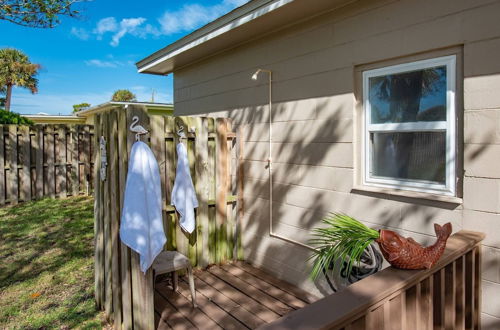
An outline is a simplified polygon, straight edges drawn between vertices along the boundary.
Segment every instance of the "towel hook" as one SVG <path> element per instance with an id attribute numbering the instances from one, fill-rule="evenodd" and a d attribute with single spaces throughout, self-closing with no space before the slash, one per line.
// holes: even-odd
<path id="1" fill-rule="evenodd" d="M 177 135 L 182 139 L 185 139 L 186 137 L 186 135 L 184 131 L 184 126 L 182 125 L 178 125 Z"/>
<path id="2" fill-rule="evenodd" d="M 139 116 L 135 116 L 132 118 L 132 122 L 129 128 L 132 132 L 136 133 L 136 141 L 139 141 L 140 139 L 140 135 L 146 134 L 149 132 L 142 126 L 137 124 L 139 120 Z"/>

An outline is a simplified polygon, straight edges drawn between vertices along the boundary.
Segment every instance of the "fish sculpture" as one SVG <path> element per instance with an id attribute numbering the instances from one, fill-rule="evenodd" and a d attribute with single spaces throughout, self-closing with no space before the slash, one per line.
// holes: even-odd
<path id="1" fill-rule="evenodd" d="M 429 269 L 437 262 L 442 255 L 446 246 L 446 242 L 452 231 L 451 222 L 444 225 L 434 224 L 435 232 L 438 240 L 432 245 L 428 247 L 424 247 L 411 238 L 405 238 L 393 231 L 389 230 L 380 230 L 380 234 L 379 238 L 375 240 L 379 245 L 381 251 L 385 259 L 394 267 L 404 269 Z"/>

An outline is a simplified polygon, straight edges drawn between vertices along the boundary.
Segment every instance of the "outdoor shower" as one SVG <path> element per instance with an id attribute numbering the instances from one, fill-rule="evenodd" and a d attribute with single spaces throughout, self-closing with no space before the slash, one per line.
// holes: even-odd
<path id="1" fill-rule="evenodd" d="M 345 275 L 341 272 L 330 278 L 327 273 L 328 270 L 332 270 L 334 263 L 332 263 L 326 267 L 324 275 L 325 273 L 326 280 L 333 292 L 337 292 L 341 288 L 353 283 L 380 270 L 382 263 L 382 255 L 371 246 L 370 245 L 364 253 L 363 253 L 361 262 L 355 266 L 357 272 L 351 272 L 351 274 Z M 260 73 L 263 72 L 268 74 L 269 100 L 268 104 L 269 112 L 269 117 L 268 121 L 269 129 L 269 155 L 268 159 L 269 177 L 269 236 L 276 238 L 313 250 L 313 247 L 295 240 L 281 235 L 273 231 L 273 178 L 272 155 L 272 72 L 273 71 L 259 68 L 252 76 L 252 80 L 257 80 Z"/>
<path id="2" fill-rule="evenodd" d="M 263 72 L 268 74 L 269 100 L 268 104 L 269 114 L 269 154 L 268 160 L 269 176 L 269 235 L 272 237 L 278 238 L 288 242 L 302 246 L 309 249 L 313 249 L 312 247 L 300 242 L 283 236 L 273 232 L 273 179 L 272 156 L 272 71 L 267 69 L 263 69 L 259 68 L 252 76 L 252 80 L 257 80 L 260 73 Z"/>

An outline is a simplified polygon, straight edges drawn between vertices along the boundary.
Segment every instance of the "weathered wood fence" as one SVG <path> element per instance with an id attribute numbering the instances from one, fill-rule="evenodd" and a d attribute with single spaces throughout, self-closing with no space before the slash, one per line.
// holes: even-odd
<path id="1" fill-rule="evenodd" d="M 153 280 L 151 270 L 144 274 L 139 269 L 139 255 L 120 242 L 119 229 L 127 171 L 128 157 L 136 135 L 128 130 L 134 115 L 140 117 L 139 123 L 151 133 L 142 137 L 142 141 L 149 143 L 160 166 L 162 191 L 164 224 L 167 237 L 166 249 L 179 251 L 189 257 L 193 266 L 203 266 L 241 257 L 241 243 L 239 237 L 238 214 L 242 209 L 242 202 L 236 198 L 242 184 L 236 167 L 239 144 L 228 120 L 197 117 L 176 117 L 148 116 L 143 108 L 131 106 L 126 111 L 114 110 L 100 113 L 95 116 L 96 151 L 101 135 L 106 139 L 107 167 L 106 181 L 99 180 L 100 154 L 96 153 L 95 180 L 95 224 L 96 240 L 95 263 L 95 284 L 96 302 L 114 322 L 116 328 L 132 329 L 152 329 L 154 325 L 154 309 Z M 185 132 L 195 130 L 187 134 L 187 139 L 180 141 L 186 144 L 194 183 L 199 203 L 196 213 L 196 230 L 190 236 L 180 229 L 175 209 L 170 204 L 177 160 L 176 149 L 180 137 L 176 134 L 178 125 L 183 125 Z"/>
<path id="2" fill-rule="evenodd" d="M 7 204 L 12 205 L 22 201 L 27 201 L 44 197 L 62 197 L 73 196 L 84 193 L 89 193 L 92 188 L 93 158 L 93 126 L 87 125 L 38 125 L 30 126 L 8 125 L 0 125 L 0 206 Z"/>
<path id="3" fill-rule="evenodd" d="M 402 270 L 389 267 L 350 286 L 344 290 L 322 299 L 299 310 L 293 312 L 276 321 L 263 326 L 262 329 L 391 329 L 399 330 L 422 329 L 480 329 L 481 297 L 481 242 L 485 234 L 467 231 L 460 231 L 449 238 L 444 254 L 432 269 L 417 271 Z"/>

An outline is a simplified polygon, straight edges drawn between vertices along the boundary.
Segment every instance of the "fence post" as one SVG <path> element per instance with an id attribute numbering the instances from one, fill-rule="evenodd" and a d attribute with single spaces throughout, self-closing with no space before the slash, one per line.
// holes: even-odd
<path id="1" fill-rule="evenodd" d="M 165 179 L 165 189 L 166 205 L 169 205 L 171 201 L 171 194 L 173 187 L 175 175 L 175 164 L 176 160 L 175 143 L 175 123 L 173 117 L 165 117 L 165 127 L 164 134 L 168 137 L 165 141 L 165 167 L 166 172 Z M 176 215 L 170 210 L 166 212 L 166 230 L 167 242 L 166 246 L 167 250 L 177 250 L 177 241 L 175 225 L 176 225 L 175 219 Z"/>
<path id="2" fill-rule="evenodd" d="M 197 155 L 196 166 L 196 191 L 198 198 L 199 206 L 197 211 L 198 221 L 198 226 L 201 227 L 201 233 L 198 234 L 198 244 L 200 252 L 199 257 L 199 266 L 204 267 L 209 264 L 209 231 L 208 208 L 209 193 L 208 170 L 208 126 L 207 118 L 196 118 L 196 137 L 195 146 Z"/>
<path id="3" fill-rule="evenodd" d="M 130 249 L 120 241 L 120 261 L 121 281 L 122 303 L 122 329 L 127 330 L 132 329 L 133 324 L 132 309 L 132 295 L 130 265 Z M 121 219 L 121 214 L 123 206 L 124 195 L 128 162 L 127 133 L 127 114 L 123 111 L 118 111 L 118 142 L 119 162 L 118 166 L 119 178 L 119 190 L 120 206 L 119 213 Z"/>
<path id="4" fill-rule="evenodd" d="M 140 262 L 139 255 L 135 252 L 131 250 L 131 263 L 132 295 L 133 321 L 134 329 L 148 330 L 154 328 L 154 303 L 153 280 L 151 267 L 144 275 L 140 269 Z M 139 117 L 139 124 L 149 131 L 150 131 L 149 122 L 149 117 L 144 109 L 137 107 L 129 107 L 127 110 L 127 125 L 125 128 L 127 132 L 128 150 L 128 155 L 130 155 L 130 150 L 135 140 L 135 133 L 129 131 L 128 128 L 134 115 Z"/>
<path id="5" fill-rule="evenodd" d="M 179 224 L 179 217 L 175 211 L 171 216 L 175 219 L 173 232 L 175 233 L 176 250 L 181 253 L 185 255 L 189 258 L 189 242 L 186 234 L 184 233 Z M 177 132 L 179 126 L 183 126 L 187 137 L 187 128 L 188 126 L 183 117 L 176 117 L 172 123 L 173 125 L 172 129 L 174 142 L 172 148 L 173 161 L 172 172 L 172 183 L 176 182 L 175 181 L 176 172 L 177 164 L 177 153 L 176 149 L 178 144 L 182 142 L 179 138 L 176 132 Z M 188 148 L 187 141 L 185 141 L 186 150 Z M 173 189 L 173 183 L 171 188 Z"/>
<path id="6" fill-rule="evenodd" d="M 45 126 L 46 132 L 44 140 L 44 150 L 46 154 L 46 165 L 47 167 L 46 174 L 44 177 L 44 181 L 46 188 L 47 196 L 53 198 L 55 197 L 55 139 L 54 130 L 53 126 Z"/>
<path id="7" fill-rule="evenodd" d="M 95 164 L 94 170 L 95 192 L 94 215 L 95 249 L 95 290 L 96 304 L 100 310 L 102 309 L 104 300 L 104 250 L 103 246 L 104 242 L 103 231 L 103 221 L 102 219 L 103 209 L 102 186 L 99 173 L 101 164 L 100 153 L 96 151 L 94 164 Z M 99 141 L 101 134 L 101 115 L 97 114 L 94 119 L 96 136 L 96 144 L 98 148 Z"/>
<path id="8" fill-rule="evenodd" d="M 226 228 L 227 214 L 227 193 L 228 189 L 227 178 L 228 180 L 227 165 L 228 154 L 227 149 L 227 132 L 226 121 L 223 119 L 216 119 L 216 228 L 216 239 L 217 243 L 216 258 L 216 262 L 219 263 L 227 258 L 227 232 Z"/>
<path id="9" fill-rule="evenodd" d="M 109 160 L 110 152 L 109 143 L 110 116 L 108 112 L 102 114 L 102 134 L 106 142 L 106 153 L 107 157 L 106 178 L 102 183 L 103 188 L 103 202 L 101 206 L 103 209 L 104 235 L 104 277 L 105 299 L 104 304 L 106 316 L 110 318 L 112 310 L 112 271 L 111 267 L 113 258 L 111 244 L 112 243 L 111 238 L 110 198 L 110 171 Z"/>
<path id="10" fill-rule="evenodd" d="M 67 147 L 66 130 L 64 125 L 59 125 L 57 133 L 58 134 L 57 145 L 56 163 L 59 165 L 56 172 L 56 190 L 61 198 L 67 197 L 67 182 L 66 178 L 67 166 L 66 149 Z"/>
<path id="11" fill-rule="evenodd" d="M 73 196 L 78 196 L 80 191 L 79 170 L 79 161 L 78 138 L 78 130 L 79 126 L 73 124 L 70 129 L 70 134 L 71 142 L 70 147 L 71 153 L 70 151 L 71 159 L 71 187 L 67 187 L 71 190 Z"/>
<path id="12" fill-rule="evenodd" d="M 9 175 L 7 178 L 7 183 L 9 200 L 11 205 L 14 205 L 18 203 L 18 178 L 19 180 L 18 171 L 18 165 L 17 161 L 18 157 L 17 149 L 18 151 L 17 136 L 17 125 L 8 125 L 9 136 L 9 140 L 8 149 L 6 153 L 7 162 L 9 169 Z"/>
<path id="13" fill-rule="evenodd" d="M 118 168 L 118 159 L 119 155 L 118 148 L 118 132 L 117 128 L 118 122 L 117 111 L 111 111 L 109 119 L 110 120 L 109 135 L 109 177 L 110 193 L 111 213 L 109 219 L 111 222 L 111 229 L 112 269 L 112 285 L 113 307 L 113 317 L 117 328 L 120 328 L 122 321 L 121 283 L 120 268 L 120 239 L 119 235 L 120 215 L 120 195 L 118 189 L 119 174 L 117 170 Z"/>
<path id="14" fill-rule="evenodd" d="M 43 138 L 44 134 L 43 130 L 43 126 L 37 125 L 35 130 L 35 134 L 33 146 L 35 149 L 35 180 L 34 187 L 35 185 L 34 193 L 36 198 L 39 199 L 44 196 L 44 149 Z"/>
<path id="15" fill-rule="evenodd" d="M 226 200 L 228 196 L 232 197 L 232 186 L 233 182 L 232 177 L 232 162 L 233 146 L 232 133 L 230 137 L 230 133 L 232 132 L 232 126 L 229 120 L 225 119 L 226 131 L 226 146 L 227 154 L 225 159 L 226 165 Z M 226 201 L 226 233 L 227 255 L 226 259 L 229 260 L 234 258 L 233 255 L 235 245 L 234 234 L 235 230 L 234 229 L 233 203 L 231 198 L 231 202 Z"/>
<path id="16" fill-rule="evenodd" d="M 236 258 L 243 259 L 242 237 L 241 230 L 241 226 L 243 221 L 244 211 L 244 197 L 243 199 L 244 185 L 245 170 L 244 161 L 244 126 L 239 126 L 237 136 L 237 157 L 238 161 L 237 178 L 237 213 L 238 213 L 235 226 L 235 233 L 237 254 Z"/>
<path id="17" fill-rule="evenodd" d="M 4 126 L 0 124 L 0 206 L 3 206 L 5 203 L 5 171 L 4 165 L 5 161 L 5 154 L 4 156 L 5 145 Z"/>
<path id="18" fill-rule="evenodd" d="M 29 126 L 24 125 L 19 127 L 19 131 L 20 131 L 18 147 L 20 152 L 19 153 L 19 164 L 21 167 L 19 178 L 19 183 L 20 199 L 25 202 L 31 200 L 31 193 L 30 170 L 30 162 L 31 164 L 30 155 L 30 137 Z"/>

